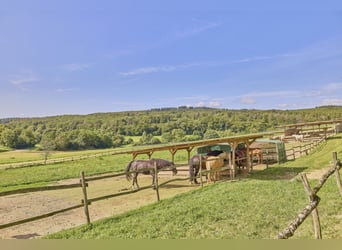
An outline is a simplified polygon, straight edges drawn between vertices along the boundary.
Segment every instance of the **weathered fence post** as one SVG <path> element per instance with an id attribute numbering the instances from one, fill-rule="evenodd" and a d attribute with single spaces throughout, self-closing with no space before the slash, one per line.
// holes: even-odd
<path id="1" fill-rule="evenodd" d="M 314 227 L 315 237 L 317 239 L 322 239 L 321 229 L 319 217 L 317 207 L 313 209 L 311 213 L 312 215 Z M 307 177 L 305 173 L 304 173 L 300 175 L 301 178 L 305 189 L 308 195 L 310 203 L 314 201 L 314 195 L 312 190 L 310 187 Z"/>
<path id="2" fill-rule="evenodd" d="M 157 164 L 155 161 L 154 164 L 154 178 L 155 178 L 154 180 L 155 188 L 157 196 L 157 200 L 159 203 L 160 199 L 159 193 L 158 178 Z"/>
<path id="3" fill-rule="evenodd" d="M 284 230 L 278 234 L 278 239 L 287 239 L 292 236 L 298 227 L 303 223 L 306 218 L 312 211 L 312 210 L 318 206 L 320 199 L 318 196 L 314 195 L 314 200 L 304 208 L 302 212 L 298 214 L 297 218 L 291 222 L 289 226 Z"/>
<path id="4" fill-rule="evenodd" d="M 81 171 L 80 175 L 81 177 L 80 181 L 82 185 L 83 196 L 84 198 L 82 201 L 82 202 L 84 205 L 84 211 L 86 216 L 87 222 L 87 224 L 90 224 L 90 219 L 88 205 L 90 203 L 88 203 L 86 187 L 87 186 L 85 180 L 84 171 Z"/>
<path id="5" fill-rule="evenodd" d="M 340 195 L 342 196 L 342 186 L 339 170 L 341 168 L 341 164 L 337 158 L 337 152 L 333 152 L 333 163 L 336 169 L 335 168 L 335 173 L 337 184 L 339 191 Z"/>
<path id="6" fill-rule="evenodd" d="M 292 149 L 293 151 L 293 160 L 295 160 L 296 159 L 294 146 Z"/>

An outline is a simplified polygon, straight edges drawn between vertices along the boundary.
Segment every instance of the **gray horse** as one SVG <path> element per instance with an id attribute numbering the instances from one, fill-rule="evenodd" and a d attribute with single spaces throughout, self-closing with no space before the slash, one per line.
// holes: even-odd
<path id="1" fill-rule="evenodd" d="M 132 180 L 132 171 L 133 173 L 133 181 L 132 186 L 134 189 L 135 185 L 138 189 L 139 187 L 137 179 L 138 173 L 141 173 L 146 175 L 150 174 L 152 177 L 152 186 L 154 186 L 155 182 L 155 177 L 154 168 L 156 163 L 157 171 L 164 168 L 169 167 L 170 167 L 173 173 L 173 175 L 177 175 L 177 170 L 173 162 L 168 161 L 163 159 L 158 159 L 152 158 L 154 159 L 146 160 L 139 160 L 131 161 L 127 166 L 125 171 L 127 180 L 129 181 Z"/>

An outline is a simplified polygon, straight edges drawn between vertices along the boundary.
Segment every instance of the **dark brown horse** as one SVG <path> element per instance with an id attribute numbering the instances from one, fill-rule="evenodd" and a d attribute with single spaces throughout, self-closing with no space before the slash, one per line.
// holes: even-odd
<path id="1" fill-rule="evenodd" d="M 173 163 L 163 159 L 151 159 L 149 160 L 139 160 L 131 161 L 127 166 L 125 171 L 127 180 L 130 181 L 132 178 L 132 172 L 133 174 L 133 180 L 132 187 L 133 189 L 136 185 L 136 188 L 140 188 L 139 187 L 137 180 L 138 173 L 141 173 L 147 175 L 149 174 L 152 175 L 152 186 L 154 186 L 155 182 L 155 175 L 154 168 L 156 163 L 157 171 L 164 168 L 169 167 L 170 167 L 173 173 L 173 175 L 177 174 L 177 170 Z"/>
<path id="2" fill-rule="evenodd" d="M 200 160 L 201 162 L 201 168 L 205 170 L 206 168 L 206 161 L 205 163 L 206 158 L 205 156 L 198 154 L 199 155 L 194 155 L 189 161 L 189 169 L 190 183 L 193 184 L 193 183 L 198 184 L 197 180 L 197 176 L 200 169 Z"/>

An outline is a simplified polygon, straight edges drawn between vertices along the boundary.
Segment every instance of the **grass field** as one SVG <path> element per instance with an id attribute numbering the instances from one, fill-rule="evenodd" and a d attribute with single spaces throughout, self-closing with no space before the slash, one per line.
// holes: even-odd
<path id="1" fill-rule="evenodd" d="M 119 155 L 115 155 L 105 156 L 61 163 L 42 165 L 25 168 L 0 169 L 0 175 L 1 179 L 0 186 L 0 192 L 30 187 L 45 186 L 59 180 L 74 178 L 78 178 L 80 174 L 80 171 L 84 171 L 87 176 L 105 173 L 116 172 L 122 172 L 130 161 L 132 160 L 132 156 L 129 154 L 121 154 Z M 175 160 L 177 163 L 186 162 L 187 158 L 187 151 L 178 151 L 175 156 Z M 171 154 L 167 151 L 161 151 L 154 153 L 152 157 L 168 159 L 171 160 Z M 147 159 L 147 155 L 139 155 L 137 159 Z"/>
<path id="2" fill-rule="evenodd" d="M 342 137 L 335 137 L 328 140 L 325 145 L 317 149 L 308 156 L 284 164 L 274 165 L 263 171 L 256 171 L 250 175 L 248 179 L 231 182 L 227 181 L 205 186 L 204 188 L 170 198 L 111 218 L 98 221 L 88 226 L 83 226 L 47 236 L 50 239 L 185 239 L 272 239 L 290 223 L 305 206 L 308 202 L 307 196 L 302 184 L 299 179 L 294 177 L 301 172 L 310 172 L 315 170 L 329 167 L 333 151 L 338 152 L 338 157 L 342 158 Z M 322 200 L 318 208 L 321 222 L 323 239 L 342 239 L 342 200 L 338 192 L 335 178 L 330 178 L 318 194 Z M 297 239 L 313 239 L 314 235 L 311 216 L 307 218 L 292 238 Z M 317 185 L 317 180 L 310 180 L 311 186 Z"/>

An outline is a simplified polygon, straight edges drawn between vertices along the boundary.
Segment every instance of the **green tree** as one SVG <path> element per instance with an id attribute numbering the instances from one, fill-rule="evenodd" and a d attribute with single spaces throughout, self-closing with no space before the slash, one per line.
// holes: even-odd
<path id="1" fill-rule="evenodd" d="M 212 130 L 208 129 L 205 133 L 203 138 L 206 139 L 210 139 L 219 138 L 219 134 L 214 130 Z"/>
<path id="2" fill-rule="evenodd" d="M 12 129 L 6 128 L 4 130 L 3 128 L 0 139 L 1 144 L 7 147 L 14 148 L 16 148 L 18 140 L 18 136 L 17 135 Z"/>

